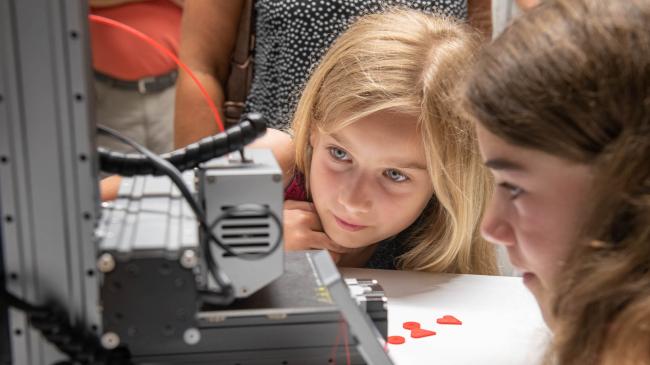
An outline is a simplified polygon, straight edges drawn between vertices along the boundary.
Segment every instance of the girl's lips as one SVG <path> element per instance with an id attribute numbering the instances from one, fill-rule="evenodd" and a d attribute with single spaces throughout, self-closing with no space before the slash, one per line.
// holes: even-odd
<path id="1" fill-rule="evenodd" d="M 355 232 L 367 227 L 368 226 L 353 224 L 343 220 L 336 216 L 334 216 L 335 219 L 338 225 L 344 229 L 348 231 Z"/>

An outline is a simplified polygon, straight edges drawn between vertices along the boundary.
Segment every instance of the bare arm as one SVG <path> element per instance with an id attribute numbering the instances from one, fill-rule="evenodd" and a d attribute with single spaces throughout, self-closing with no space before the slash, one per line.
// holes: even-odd
<path id="1" fill-rule="evenodd" d="M 121 182 L 121 176 L 117 175 L 113 175 L 105 178 L 100 181 L 100 197 L 101 201 L 105 201 L 116 200 Z"/>
<path id="2" fill-rule="evenodd" d="M 287 185 L 293 176 L 295 163 L 295 146 L 292 139 L 288 134 L 273 128 L 268 128 L 266 134 L 253 142 L 246 147 L 253 148 L 270 148 L 282 170 L 284 186 Z"/>
<path id="3" fill-rule="evenodd" d="M 468 17 L 469 23 L 481 33 L 486 41 L 490 41 L 492 37 L 492 23 L 491 0 L 468 0 Z"/>
<path id="4" fill-rule="evenodd" d="M 536 6 L 540 3 L 540 0 L 516 0 L 517 5 L 523 10 L 526 11 L 531 9 Z"/>
<path id="5" fill-rule="evenodd" d="M 90 0 L 89 2 L 90 6 L 95 7 L 110 7 L 124 4 L 129 3 L 147 1 L 145 0 Z"/>
<path id="6" fill-rule="evenodd" d="M 194 0 L 185 2 L 181 31 L 180 58 L 188 66 L 203 85 L 219 109 L 224 103 L 224 86 L 228 75 L 230 60 L 234 47 L 243 4 L 243 0 Z M 213 116 L 197 85 L 193 81 L 182 69 L 177 82 L 175 107 L 174 142 L 176 148 L 183 147 L 200 139 L 218 133 L 218 128 Z"/>

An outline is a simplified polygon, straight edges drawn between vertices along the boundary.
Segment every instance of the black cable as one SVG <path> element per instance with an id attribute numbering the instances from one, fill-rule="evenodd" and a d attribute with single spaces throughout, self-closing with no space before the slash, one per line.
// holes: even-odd
<path id="1" fill-rule="evenodd" d="M 155 154 L 143 146 L 114 130 L 104 126 L 98 125 L 98 132 L 113 137 L 130 146 L 142 154 L 147 162 L 154 167 L 147 169 L 142 168 L 136 174 L 150 174 L 152 170 L 168 176 L 177 187 L 194 212 L 201 228 L 207 239 L 202 240 L 201 244 L 205 255 L 208 268 L 217 283 L 224 292 L 219 293 L 211 291 L 201 291 L 202 295 L 207 302 L 218 305 L 226 305 L 231 303 L 235 297 L 231 282 L 225 273 L 220 270 L 214 258 L 210 241 L 213 242 L 229 255 L 244 259 L 252 260 L 264 258 L 275 252 L 281 245 L 282 237 L 282 224 L 280 218 L 266 206 L 254 204 L 243 204 L 228 209 L 213 221 L 211 225 L 208 225 L 205 213 L 183 181 L 180 171 L 168 160 Z M 270 216 L 278 228 L 278 236 L 276 240 L 268 251 L 259 253 L 236 253 L 227 245 L 223 243 L 214 235 L 213 228 L 222 220 L 241 212 L 254 212 Z M 248 117 L 255 121 L 263 121 L 261 115 L 252 112 Z M 241 130 L 230 128 L 231 134 L 240 135 Z M 187 162 L 194 167 L 199 164 Z M 241 149 L 244 145 L 236 145 Z"/>
<path id="2" fill-rule="evenodd" d="M 74 364 L 92 365 L 96 364 L 111 365 L 131 365 L 129 351 L 122 347 L 111 350 L 104 349 L 99 343 L 93 334 L 89 334 L 70 326 L 67 316 L 62 312 L 55 310 L 53 305 L 37 307 L 15 296 L 3 289 L 2 298 L 3 304 L 21 311 L 25 314 L 31 326 L 39 331 L 45 339 L 70 358 L 70 361 L 59 362 L 58 365 Z"/>
<path id="3" fill-rule="evenodd" d="M 213 241 L 220 247 L 228 249 L 224 250 L 230 255 L 247 260 L 252 260 L 261 259 L 268 256 L 276 251 L 281 246 L 282 238 L 282 224 L 278 216 L 266 206 L 257 204 L 242 204 L 227 209 L 218 217 L 213 221 L 208 230 L 209 234 L 208 239 Z M 278 227 L 279 230 L 277 239 L 268 251 L 260 253 L 235 253 L 225 244 L 220 241 L 213 233 L 213 228 L 224 219 L 234 216 L 238 213 L 243 213 L 248 212 L 260 213 L 264 215 L 267 214 L 271 217 Z M 218 303 L 219 298 L 214 298 L 214 293 L 209 291 L 200 291 L 201 296 L 207 303 L 219 305 L 230 304 L 228 303 Z M 212 257 L 212 251 L 207 254 Z"/>
<path id="4" fill-rule="evenodd" d="M 184 183 L 180 171 L 168 160 L 161 156 L 157 155 L 138 143 L 114 130 L 106 126 L 98 125 L 97 128 L 100 133 L 116 139 L 132 147 L 137 151 L 141 153 L 149 164 L 154 166 L 153 170 L 151 169 L 143 169 L 144 173 L 130 171 L 136 175 L 149 175 L 151 170 L 168 176 L 179 189 L 181 193 L 192 209 L 198 220 L 202 229 L 209 239 L 214 242 L 229 255 L 242 257 L 243 255 L 236 253 L 226 245 L 221 242 L 213 233 L 207 223 L 207 219 L 201 207 L 192 196 L 192 194 Z M 281 232 L 281 223 L 279 219 L 276 215 L 266 208 L 260 208 L 261 211 L 269 213 L 278 226 Z M 269 255 L 272 251 L 268 253 L 251 254 L 245 255 L 249 258 L 256 258 L 260 259 Z M 217 219 L 220 220 L 230 215 L 226 212 Z M 281 234 L 280 234 L 276 243 L 274 249 L 278 246 L 281 239 Z M 207 248 L 207 252 L 212 253 L 208 244 Z M 262 116 L 253 118 L 255 120 L 260 120 Z M 250 205 L 247 210 L 251 211 Z M 210 261 L 214 261 L 211 256 Z M 244 146 L 238 146 L 240 149 Z M 194 163 L 193 165 L 198 165 L 198 163 Z M 255 113 L 249 113 L 251 114 L 258 115 Z M 111 151 L 110 154 L 115 154 Z"/>
<path id="5" fill-rule="evenodd" d="M 179 190 L 192 209 L 201 227 L 206 235 L 220 245 L 226 252 L 234 254 L 228 247 L 221 245 L 207 225 L 205 214 L 201 206 L 197 203 L 192 194 L 183 181 L 180 171 L 168 161 L 150 151 L 136 142 L 114 130 L 106 126 L 98 125 L 97 128 L 100 133 L 119 140 L 124 143 L 132 147 L 146 157 L 149 162 L 156 167 L 156 170 L 161 172 L 170 178 L 174 184 Z M 211 247 L 208 240 L 202 240 L 203 250 L 206 254 L 205 256 L 209 271 L 213 274 L 215 280 L 222 291 L 221 293 L 213 293 L 217 296 L 209 296 L 211 304 L 225 305 L 229 304 L 236 298 L 232 287 L 231 280 L 218 267 L 213 257 Z"/>
<path id="6" fill-rule="evenodd" d="M 213 136 L 207 137 L 182 149 L 163 154 L 159 157 L 168 161 L 178 169 L 182 171 L 196 167 L 201 163 L 228 153 L 240 150 L 247 144 L 264 134 L 266 130 L 266 122 L 260 113 L 247 113 L 239 124 Z M 146 175 L 152 175 L 156 176 L 163 175 L 165 171 L 159 170 L 157 165 L 152 164 L 145 154 L 127 154 L 108 150 L 99 146 L 98 152 L 100 168 L 104 172 L 123 176 Z"/>
<path id="7" fill-rule="evenodd" d="M 147 149 L 136 142 L 114 130 L 106 126 L 98 125 L 97 128 L 100 134 L 104 134 L 116 139 L 132 147 L 143 155 L 150 163 L 156 167 L 156 170 L 170 178 L 180 191 L 187 201 L 194 213 L 199 219 L 204 218 L 204 214 L 202 209 L 192 196 L 192 194 L 184 183 L 180 171 L 170 162 Z"/>

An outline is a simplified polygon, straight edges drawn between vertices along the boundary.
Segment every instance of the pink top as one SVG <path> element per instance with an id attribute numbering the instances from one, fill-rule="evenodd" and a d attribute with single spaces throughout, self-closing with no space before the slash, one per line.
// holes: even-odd
<path id="1" fill-rule="evenodd" d="M 307 192 L 305 186 L 305 178 L 302 173 L 296 172 L 290 182 L 285 189 L 284 196 L 284 200 L 308 201 L 307 196 Z"/>
<path id="2" fill-rule="evenodd" d="M 118 79 L 130 81 L 150 76 L 159 76 L 170 72 L 176 68 L 175 62 L 149 44 L 125 31 L 108 25 L 91 22 L 90 28 L 93 62 L 94 69 L 100 72 Z M 177 55 L 180 38 L 180 26 L 182 14 L 182 8 L 167 0 L 152 0 L 107 7 L 91 7 L 91 14 L 102 16 L 126 24 L 149 36 Z"/>

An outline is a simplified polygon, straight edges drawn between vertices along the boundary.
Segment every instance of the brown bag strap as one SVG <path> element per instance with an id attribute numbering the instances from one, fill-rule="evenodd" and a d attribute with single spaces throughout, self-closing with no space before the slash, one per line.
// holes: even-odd
<path id="1" fill-rule="evenodd" d="M 254 45 L 253 22 L 253 0 L 244 0 L 235 47 L 231 61 L 230 72 L 226 86 L 226 100 L 224 104 L 224 112 L 226 119 L 226 123 L 227 127 L 237 124 L 243 110 L 245 101 L 250 89 L 252 80 L 253 62 L 252 53 Z"/>

